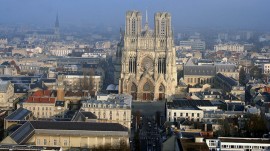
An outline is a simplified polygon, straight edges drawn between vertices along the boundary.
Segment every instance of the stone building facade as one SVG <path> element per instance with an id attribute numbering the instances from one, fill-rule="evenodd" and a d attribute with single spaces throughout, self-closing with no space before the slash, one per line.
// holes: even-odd
<path id="1" fill-rule="evenodd" d="M 132 97 L 129 95 L 119 95 L 111 94 L 107 100 L 90 100 L 82 101 L 82 105 L 81 109 L 88 112 L 92 112 L 93 114 L 97 116 L 97 118 L 98 122 L 109 123 L 118 123 L 130 129 L 131 125 L 131 107 Z"/>
<path id="2" fill-rule="evenodd" d="M 177 85 L 177 78 L 176 65 L 175 52 L 172 28 L 171 25 L 171 15 L 166 12 L 159 12 L 155 14 L 154 22 L 155 26 L 154 30 L 151 30 L 148 26 L 147 14 L 146 17 L 146 21 L 144 29 L 142 27 L 142 16 L 140 12 L 136 11 L 128 11 L 126 14 L 126 22 L 125 33 L 121 32 L 121 40 L 118 47 L 115 64 L 115 83 L 119 84 L 119 93 L 125 93 L 133 95 L 133 100 L 160 100 L 168 98 L 175 93 L 175 88 Z"/>

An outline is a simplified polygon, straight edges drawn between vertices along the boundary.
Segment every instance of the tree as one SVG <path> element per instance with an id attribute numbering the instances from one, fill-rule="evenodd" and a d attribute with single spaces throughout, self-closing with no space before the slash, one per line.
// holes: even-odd
<path id="1" fill-rule="evenodd" d="M 89 81 L 88 86 L 88 88 L 89 92 L 92 97 L 95 96 L 95 92 L 99 90 L 97 89 L 95 89 L 95 83 L 94 85 L 95 81 L 95 77 L 94 79 L 95 73 L 95 71 L 92 67 L 89 72 L 89 76 L 88 83 Z"/>
<path id="2" fill-rule="evenodd" d="M 246 73 L 243 67 L 241 67 L 239 74 L 239 83 L 244 86 L 246 85 Z"/>
<path id="3" fill-rule="evenodd" d="M 264 120 L 261 116 L 257 115 L 255 115 L 249 114 L 251 115 L 247 115 L 247 120 L 245 124 L 245 129 L 247 133 L 246 132 L 247 137 L 262 137 L 263 134 L 267 133 L 267 129 L 266 124 Z"/>
<path id="4" fill-rule="evenodd" d="M 184 74 L 183 70 L 178 70 L 177 73 L 177 81 L 179 82 L 180 79 L 183 78 Z"/>
<path id="5" fill-rule="evenodd" d="M 258 68 L 260 67 L 254 66 L 250 69 L 250 76 L 253 78 L 259 80 L 257 79 L 262 79 L 263 77 L 262 73 L 262 69 Z"/>

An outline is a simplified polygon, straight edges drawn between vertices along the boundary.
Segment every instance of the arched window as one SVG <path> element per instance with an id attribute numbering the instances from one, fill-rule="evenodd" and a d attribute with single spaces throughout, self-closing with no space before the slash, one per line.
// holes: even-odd
<path id="1" fill-rule="evenodd" d="M 159 92 L 165 92 L 165 88 L 163 84 L 161 84 L 159 88 Z"/>
<path id="2" fill-rule="evenodd" d="M 143 87 L 143 90 L 146 91 L 150 91 L 151 87 L 149 82 L 146 82 Z"/>
<path id="3" fill-rule="evenodd" d="M 131 92 L 136 92 L 137 90 L 137 86 L 133 83 L 131 87 Z"/>

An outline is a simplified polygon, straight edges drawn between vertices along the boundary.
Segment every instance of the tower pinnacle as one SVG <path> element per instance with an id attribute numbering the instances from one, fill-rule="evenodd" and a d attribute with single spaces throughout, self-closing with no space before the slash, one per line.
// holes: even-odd
<path id="1" fill-rule="evenodd" d="M 58 40 L 60 37 L 59 23 L 58 14 L 58 13 L 57 11 L 56 17 L 54 31 L 54 33 L 57 37 Z"/>
<path id="2" fill-rule="evenodd" d="M 55 28 L 59 28 L 59 23 L 58 14 L 57 12 L 55 24 Z"/>
<path id="3" fill-rule="evenodd" d="M 148 17 L 147 8 L 146 11 L 146 17 L 145 26 L 145 30 L 148 30 Z"/>

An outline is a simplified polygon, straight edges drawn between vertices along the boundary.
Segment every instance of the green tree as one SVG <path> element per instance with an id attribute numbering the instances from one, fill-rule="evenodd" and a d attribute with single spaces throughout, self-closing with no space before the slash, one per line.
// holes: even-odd
<path id="1" fill-rule="evenodd" d="M 255 79 L 262 79 L 263 78 L 262 69 L 258 68 L 260 67 L 254 66 L 250 69 L 250 76 Z"/>
<path id="2" fill-rule="evenodd" d="M 184 74 L 183 70 L 178 70 L 177 73 L 177 81 L 179 82 L 180 79 L 183 78 Z"/>
<path id="3" fill-rule="evenodd" d="M 263 134 L 267 133 L 267 129 L 266 124 L 264 120 L 261 116 L 257 115 L 253 115 L 249 114 L 251 115 L 247 115 L 248 120 L 247 121 L 246 126 L 245 130 L 246 129 L 248 137 L 262 137 Z"/>
<path id="4" fill-rule="evenodd" d="M 239 74 L 239 83 L 244 86 L 245 86 L 246 82 L 246 73 L 243 67 L 241 67 Z"/>

